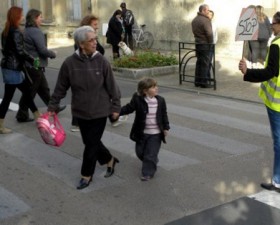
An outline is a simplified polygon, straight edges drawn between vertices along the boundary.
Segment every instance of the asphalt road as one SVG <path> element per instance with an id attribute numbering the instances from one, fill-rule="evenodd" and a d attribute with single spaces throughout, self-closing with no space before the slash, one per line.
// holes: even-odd
<path id="1" fill-rule="evenodd" d="M 137 81 L 133 80 L 123 79 L 119 77 L 116 77 L 116 79 L 121 91 L 122 97 L 130 97 L 137 89 Z M 45 73 L 47 80 L 48 81 L 51 93 L 52 95 L 55 86 L 58 74 L 58 69 L 52 68 L 47 68 Z M 71 90 L 69 90 L 65 99 L 62 100 L 62 104 L 71 104 Z M 17 90 L 12 101 L 16 104 L 18 103 L 21 96 L 21 91 Z M 46 106 L 44 104 L 39 97 L 40 96 L 36 96 L 35 101 L 35 102 L 38 107 L 42 107 Z M 3 97 L 4 91 L 4 86 L 3 82 L 0 82 L 0 99 L 4 98 Z M 165 87 L 161 87 L 160 90 L 161 93 L 168 92 L 172 90 L 172 89 Z"/>
<path id="2" fill-rule="evenodd" d="M 160 87 L 160 94 L 166 98 L 171 129 L 167 138 L 167 144 L 163 144 L 159 156 L 159 166 L 155 178 L 148 182 L 141 182 L 139 178 L 141 166 L 134 153 L 134 144 L 128 137 L 134 116 L 130 114 L 128 121 L 115 128 L 108 123 L 102 141 L 120 161 L 116 168 L 116 175 L 108 179 L 104 178 L 106 168 L 98 166 L 93 182 L 87 189 L 80 191 L 75 190 L 79 179 L 83 145 L 79 133 L 70 132 L 71 120 L 70 106 L 58 115 L 67 135 L 67 139 L 61 148 L 54 148 L 43 143 L 34 123 L 19 124 L 14 119 L 16 111 L 8 111 L 6 125 L 14 130 L 13 134 L 0 136 L 0 225 L 26 224 L 51 225 L 92 225 L 115 224 L 122 225 L 141 224 L 156 225 L 171 223 L 178 220 L 213 208 L 248 196 L 255 201 L 262 197 L 264 201 L 271 198 L 259 187 L 259 183 L 270 179 L 272 162 L 272 146 L 265 108 L 261 104 L 204 95 Z M 253 211 L 251 202 L 243 201 L 243 206 L 238 200 L 228 215 L 220 211 L 215 211 L 215 220 L 222 222 L 210 224 L 257 225 L 249 222 L 252 214 L 262 216 L 262 212 Z M 123 94 L 122 102 L 127 103 L 136 87 L 136 82 L 117 78 Z M 279 210 L 279 196 L 271 196 L 276 200 L 265 203 L 268 211 L 273 207 Z M 55 82 L 57 70 L 48 69 L 47 75 L 52 89 Z M 269 213 L 264 216 L 271 220 L 275 219 L 275 214 Z M 37 102 L 43 112 L 46 107 Z M 209 222 L 211 218 L 204 216 L 204 220 Z M 69 104 L 69 94 L 64 103 Z M 229 216 L 234 212 L 234 218 Z M 200 223 L 186 223 L 191 225 Z"/>

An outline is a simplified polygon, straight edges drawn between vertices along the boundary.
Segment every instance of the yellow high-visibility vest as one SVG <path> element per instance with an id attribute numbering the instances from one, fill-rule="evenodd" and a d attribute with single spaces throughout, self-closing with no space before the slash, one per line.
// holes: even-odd
<path id="1" fill-rule="evenodd" d="M 279 77 L 274 76 L 274 77 L 267 81 L 262 82 L 259 91 L 259 97 L 263 100 L 265 105 L 271 109 L 275 111 L 280 112 L 280 69 L 279 67 L 278 76 Z M 279 46 L 279 50 L 280 48 L 280 38 L 278 37 L 276 37 L 272 42 L 272 44 L 275 44 Z M 269 49 L 268 52 L 264 65 L 266 67 L 268 63 L 268 61 Z M 280 56 L 279 58 L 279 66 L 280 64 Z"/>

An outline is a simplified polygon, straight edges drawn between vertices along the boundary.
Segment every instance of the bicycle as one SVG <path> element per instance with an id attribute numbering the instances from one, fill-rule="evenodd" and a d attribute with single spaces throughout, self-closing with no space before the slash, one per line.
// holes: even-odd
<path id="1" fill-rule="evenodd" d="M 146 25 L 144 23 L 143 25 L 139 25 L 141 26 L 137 28 L 133 28 L 132 31 L 133 41 L 133 45 L 134 47 L 138 47 L 138 46 L 142 49 L 150 49 L 152 47 L 154 40 L 154 38 L 151 32 L 147 31 L 144 31 L 144 29 Z"/>

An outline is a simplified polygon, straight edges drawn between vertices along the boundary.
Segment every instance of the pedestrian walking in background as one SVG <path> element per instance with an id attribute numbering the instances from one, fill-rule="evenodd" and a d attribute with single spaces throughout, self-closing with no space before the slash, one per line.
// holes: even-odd
<path id="1" fill-rule="evenodd" d="M 133 42 L 132 29 L 135 21 L 134 20 L 134 16 L 132 11 L 128 9 L 127 9 L 125 1 L 120 4 L 120 7 L 122 11 L 122 15 L 125 32 L 125 36 L 124 41 L 131 50 L 133 50 L 134 46 L 133 47 Z"/>
<path id="2" fill-rule="evenodd" d="M 271 36 L 272 32 L 269 19 L 268 18 L 265 14 L 264 12 L 264 8 L 262 6 L 258 5 L 255 8 L 258 22 L 259 26 L 258 39 L 256 40 L 250 40 L 249 43 L 251 51 L 251 58 L 249 58 L 249 60 L 252 64 L 253 69 L 254 68 L 259 68 L 260 66 L 258 65 L 259 63 L 263 65 L 267 54 L 268 44 L 268 42 Z"/>
<path id="3" fill-rule="evenodd" d="M 26 104 L 32 111 L 36 120 L 40 115 L 40 114 L 32 98 L 30 93 L 29 88 L 24 81 L 23 68 L 24 63 L 27 61 L 31 64 L 30 65 L 37 68 L 39 62 L 25 51 L 23 35 L 20 29 L 20 24 L 23 18 L 23 9 L 19 7 L 13 6 L 8 10 L 7 15 L 7 20 L 3 31 L 1 37 L 2 51 L 3 57 L 1 61 L 1 67 L 3 78 L 3 82 L 5 83 L 4 96 L 0 106 L 0 134 L 5 134 L 13 132 L 9 129 L 4 127 L 4 120 L 9 107 L 11 101 L 17 87 L 22 93 L 22 98 Z"/>
<path id="4" fill-rule="evenodd" d="M 122 11 L 120 10 L 116 10 L 110 19 L 108 26 L 108 29 L 106 35 L 107 39 L 107 43 L 111 44 L 112 45 L 113 57 L 115 59 L 120 57 L 119 48 L 118 43 L 119 45 L 119 42 L 124 40 L 125 31 L 124 30 L 122 15 Z"/>
<path id="5" fill-rule="evenodd" d="M 158 94 L 158 88 L 157 83 L 154 79 L 150 78 L 143 78 L 138 84 L 137 93 L 134 94 L 130 102 L 121 108 L 121 112 L 120 115 L 126 115 L 135 112 L 135 117 L 130 134 L 130 139 L 136 142 L 135 148 L 137 157 L 142 161 L 142 172 L 141 181 L 147 181 L 154 177 L 156 170 L 157 170 L 158 156 L 162 140 L 165 144 L 166 142 L 165 138 L 170 128 L 168 119 L 167 110 L 165 99 Z"/>
<path id="6" fill-rule="evenodd" d="M 263 100 L 266 107 L 270 124 L 272 134 L 274 150 L 274 157 L 273 174 L 271 183 L 262 183 L 261 185 L 264 189 L 280 191 L 280 78 L 279 74 L 280 68 L 280 12 L 277 12 L 273 17 L 271 27 L 275 37 L 272 41 L 270 46 L 268 52 L 264 65 L 264 69 L 248 69 L 245 59 L 242 59 L 239 63 L 239 67 L 240 71 L 244 74 L 244 81 L 255 82 L 262 82 L 260 87 L 259 96 Z"/>
<path id="7" fill-rule="evenodd" d="M 80 23 L 80 27 L 81 26 L 87 25 L 92 27 L 96 33 L 96 36 L 99 28 L 99 18 L 94 15 L 88 15 L 84 17 Z M 72 123 L 71 131 L 74 132 L 78 132 L 80 131 L 78 123 L 78 121 L 73 115 L 71 125 Z M 97 38 L 97 45 L 96 50 L 103 55 L 105 54 L 105 50 L 101 44 L 99 42 Z M 78 48 L 78 46 L 75 42 L 74 47 L 75 50 L 79 49 Z"/>
<path id="8" fill-rule="evenodd" d="M 81 171 L 81 179 L 76 189 L 84 189 L 89 185 L 93 178 L 97 159 L 101 165 L 107 164 L 107 171 L 104 177 L 109 177 L 113 175 L 115 166 L 119 161 L 116 157 L 113 157 L 107 148 L 103 144 L 101 140 L 106 124 L 107 118 L 110 114 L 114 119 L 118 118 L 121 107 L 119 89 L 112 72 L 110 64 L 96 49 L 97 43 L 95 30 L 90 26 L 83 26 L 76 29 L 74 33 L 74 41 L 79 47 L 74 54 L 70 56 L 62 63 L 53 95 L 52 96 L 48 108 L 49 113 L 52 114 L 58 109 L 60 100 L 65 97 L 69 88 L 71 88 L 72 97 L 71 98 L 71 105 L 72 115 L 77 118 L 83 142 L 85 146 L 83 155 L 83 159 Z"/>
<path id="9" fill-rule="evenodd" d="M 47 49 L 47 45 L 46 41 L 45 36 L 41 30 L 40 31 L 40 26 L 42 22 L 42 12 L 36 9 L 30 9 L 26 15 L 26 20 L 24 32 L 24 40 L 25 48 L 26 52 L 35 58 L 39 58 L 40 64 L 39 62 L 38 68 L 35 69 L 30 62 L 25 62 L 25 67 L 28 78 L 23 81 L 29 86 L 31 96 L 34 99 L 37 93 L 45 104 L 48 105 L 50 98 L 50 89 L 47 80 L 45 76 L 45 68 L 48 64 L 48 58 L 54 59 L 56 57 L 56 53 L 54 51 Z M 24 98 L 22 97 L 19 103 L 19 109 L 16 115 L 17 122 L 29 122 L 35 119 L 29 118 L 28 105 Z M 58 111 L 59 112 L 63 110 L 67 107 L 64 105 L 59 108 Z"/>
<path id="10" fill-rule="evenodd" d="M 195 87 L 207 88 L 211 87 L 210 84 L 210 80 L 211 76 L 210 75 L 211 64 L 213 52 L 213 34 L 211 22 L 209 18 L 209 6 L 205 4 L 199 6 L 199 11 L 196 16 L 192 21 L 191 26 L 192 24 L 192 31 L 194 35 L 197 60 L 196 64 L 195 73 Z"/>

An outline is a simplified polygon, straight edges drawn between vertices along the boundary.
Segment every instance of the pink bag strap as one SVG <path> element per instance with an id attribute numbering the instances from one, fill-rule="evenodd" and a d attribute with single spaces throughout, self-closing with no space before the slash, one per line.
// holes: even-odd
<path id="1" fill-rule="evenodd" d="M 63 128 L 60 122 L 56 113 L 53 114 L 53 119 L 54 123 L 58 129 L 59 128 L 61 130 L 63 130 Z"/>
<path id="2" fill-rule="evenodd" d="M 50 121 L 50 117 L 48 112 L 44 113 L 39 117 L 46 119 L 47 121 L 48 119 L 50 123 L 55 125 L 58 129 L 63 130 L 63 128 L 60 122 L 56 113 L 55 113 L 52 115 L 53 119 L 53 121 Z"/>
<path id="3" fill-rule="evenodd" d="M 41 118 L 49 120 L 49 115 L 47 111 L 46 113 L 44 113 L 40 116 Z"/>

